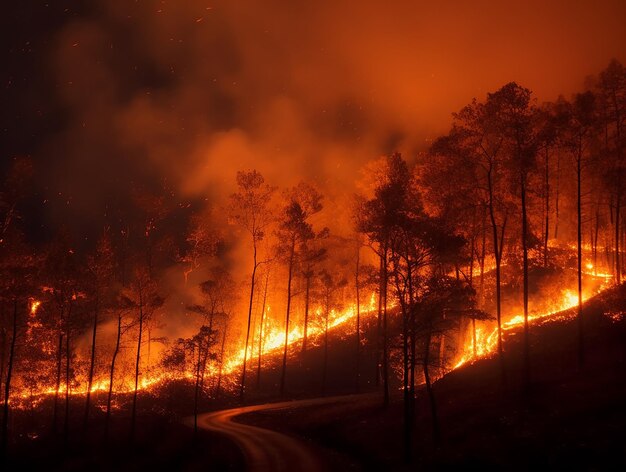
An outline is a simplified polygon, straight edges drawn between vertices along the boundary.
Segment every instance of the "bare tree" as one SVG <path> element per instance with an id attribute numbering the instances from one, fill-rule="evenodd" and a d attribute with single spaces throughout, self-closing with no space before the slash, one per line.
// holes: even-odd
<path id="1" fill-rule="evenodd" d="M 6 453 L 9 437 L 9 408 L 11 397 L 11 387 L 18 349 L 18 337 L 22 335 L 25 330 L 25 320 L 33 301 L 29 302 L 29 297 L 34 291 L 33 283 L 37 265 L 37 258 L 31 254 L 18 232 L 13 229 L 6 228 L 0 246 L 0 304 L 3 310 L 7 307 L 10 314 L 10 343 L 8 349 L 6 377 L 0 378 L 0 384 L 4 379 L 3 412 L 2 418 L 0 458 Z"/>
<path id="2" fill-rule="evenodd" d="M 292 297 L 292 283 L 295 267 L 299 260 L 302 252 L 301 247 L 316 237 L 309 219 L 322 209 L 322 195 L 311 185 L 302 182 L 285 194 L 286 202 L 280 217 L 278 233 L 279 244 L 278 249 L 279 256 L 285 254 L 282 258 L 287 266 L 288 277 L 287 282 L 287 298 L 285 324 L 285 335 L 281 376 L 279 393 L 283 395 L 285 391 L 290 316 Z"/>
<path id="3" fill-rule="evenodd" d="M 356 228 L 367 236 L 370 245 L 379 257 L 380 263 L 379 320 L 382 316 L 382 367 L 383 389 L 383 402 L 386 407 L 389 403 L 389 368 L 387 308 L 387 300 L 391 228 L 402 210 L 405 203 L 410 181 L 410 174 L 406 164 L 401 155 L 397 153 L 378 161 L 370 168 L 365 170 L 370 174 L 372 181 L 370 185 L 373 195 L 369 198 L 361 198 L 355 212 Z"/>
<path id="4" fill-rule="evenodd" d="M 73 335 L 81 331 L 87 320 L 85 311 L 81 310 L 78 305 L 85 299 L 84 286 L 78 256 L 69 241 L 69 237 L 66 233 L 61 232 L 54 243 L 47 252 L 47 256 L 45 264 L 46 282 L 45 291 L 56 314 L 50 321 L 55 324 L 59 339 L 57 355 L 57 366 L 56 385 L 53 412 L 53 430 L 56 430 L 58 414 L 58 398 L 60 393 L 62 368 L 62 362 L 65 358 L 65 406 L 63 427 L 64 439 L 67 444 L 69 433 L 70 401 L 70 393 L 74 377 L 72 360 L 74 348 Z"/>
<path id="5" fill-rule="evenodd" d="M 578 298 L 578 362 L 581 367 L 584 361 L 584 334 L 582 304 L 582 178 L 582 172 L 587 160 L 587 153 L 594 128 L 597 124 L 595 110 L 595 95 L 591 92 L 575 95 L 572 104 L 567 104 L 563 113 L 568 124 L 563 137 L 564 144 L 570 151 L 574 159 L 576 171 L 576 198 L 577 220 L 577 276 Z"/>
<path id="6" fill-rule="evenodd" d="M 260 390 L 261 380 L 262 359 L 264 335 L 265 315 L 267 303 L 267 295 L 269 282 L 270 272 L 270 265 L 268 265 L 265 272 L 265 277 L 263 293 L 263 298 L 259 328 L 258 350 L 257 363 L 257 375 L 256 384 L 257 390 Z"/>
<path id="7" fill-rule="evenodd" d="M 199 269 L 204 262 L 206 263 L 209 258 L 215 255 L 221 242 L 221 239 L 217 232 L 211 226 L 206 215 L 196 216 L 192 220 L 192 227 L 186 239 L 187 247 L 185 253 L 178 258 L 185 266 L 183 272 L 185 283 L 187 285 L 190 274 Z"/>
<path id="8" fill-rule="evenodd" d="M 529 174 L 536 170 L 537 139 L 534 125 L 536 110 L 531 101 L 531 91 L 513 82 L 504 86 L 493 94 L 489 94 L 488 100 L 493 106 L 494 117 L 499 124 L 500 135 L 504 138 L 510 160 L 510 164 L 513 175 L 517 174 L 518 179 L 521 214 L 521 237 L 523 268 L 523 303 L 524 325 L 524 360 L 523 377 L 526 392 L 530 387 L 530 334 L 528 316 L 529 281 L 528 277 L 529 267 L 528 251 L 529 247 L 528 208 L 528 184 Z"/>
<path id="9" fill-rule="evenodd" d="M 121 308 L 117 308 L 117 322 L 116 339 L 109 369 L 109 383 L 107 395 L 107 400 L 105 413 L 104 436 L 105 443 L 108 442 L 110 424 L 112 401 L 114 386 L 115 370 L 117 358 L 119 354 L 121 345 L 121 340 L 123 332 L 126 329 L 123 324 L 123 312 Z"/>
<path id="10" fill-rule="evenodd" d="M 626 176 L 626 161 L 624 153 L 624 128 L 626 124 L 626 69 L 618 60 L 613 60 L 600 74 L 598 88 L 600 105 L 603 111 L 606 133 L 607 151 L 612 158 L 605 175 L 605 181 L 611 189 L 613 201 L 615 233 L 614 240 L 614 257 L 615 279 L 616 284 L 621 284 L 622 265 L 620 251 L 621 211 L 623 200 L 623 189 Z"/>
<path id="11" fill-rule="evenodd" d="M 197 335 L 190 341 L 198 352 L 198 361 L 193 367 L 196 377 L 194 392 L 194 431 L 197 435 L 197 417 L 199 405 L 204 388 L 207 365 L 210 360 L 217 360 L 222 363 L 222 356 L 210 351 L 217 343 L 218 332 L 215 326 L 217 317 L 228 320 L 231 309 L 238 298 L 235 292 L 235 284 L 229 273 L 221 267 L 215 267 L 210 272 L 210 278 L 200 284 L 204 304 L 188 306 L 187 309 L 202 316 L 203 325 Z M 224 331 L 226 324 L 224 320 Z"/>
<path id="12" fill-rule="evenodd" d="M 436 184 L 432 187 L 436 193 L 438 188 L 449 188 L 454 201 L 462 202 L 468 198 L 487 211 L 491 229 L 491 248 L 495 263 L 496 316 L 498 328 L 497 346 L 500 365 L 502 383 L 506 380 L 502 336 L 502 264 L 506 230 L 509 215 L 512 211 L 505 179 L 506 175 L 506 161 L 503 149 L 504 138 L 500 131 L 497 116 L 498 104 L 488 98 L 486 102 L 473 101 L 454 116 L 453 128 L 449 134 L 435 142 L 431 150 L 431 155 L 440 157 L 436 162 L 444 164 L 436 182 L 443 185 Z M 459 177 L 467 179 L 465 183 L 454 186 Z M 429 172 L 427 179 L 431 178 L 433 172 Z M 430 167 L 438 170 L 435 163 Z M 465 172 L 457 172 L 461 168 Z M 464 195 L 459 194 L 460 189 Z"/>
<path id="13" fill-rule="evenodd" d="M 83 428 L 87 429 L 88 424 L 95 365 L 96 355 L 97 332 L 100 319 L 101 310 L 109 305 L 111 291 L 110 287 L 113 279 L 113 251 L 110 238 L 106 230 L 98 244 L 95 255 L 89 259 L 88 264 L 89 271 L 91 276 L 90 280 L 92 300 L 93 320 L 90 359 L 84 417 L 83 422 Z"/>
<path id="14" fill-rule="evenodd" d="M 327 249 L 321 245 L 325 239 L 330 235 L 327 227 L 319 231 L 311 240 L 302 242 L 300 253 L 300 265 L 302 269 L 301 274 L 305 281 L 305 308 L 303 326 L 303 332 L 302 353 L 306 352 L 308 340 L 308 332 L 310 305 L 312 286 L 315 281 L 314 277 L 315 273 L 315 269 L 318 264 L 326 259 L 327 255 Z"/>
<path id="15" fill-rule="evenodd" d="M 141 352 L 144 330 L 146 326 L 152 319 L 157 309 L 163 305 L 164 300 L 159 294 L 156 282 L 151 278 L 147 269 L 140 266 L 136 268 L 133 280 L 128 290 L 125 291 L 124 299 L 126 306 L 132 309 L 137 314 L 134 323 L 133 323 L 137 330 L 137 344 L 135 360 L 134 387 L 131 414 L 131 418 L 130 441 L 133 442 L 135 437 L 136 423 L 137 399 L 139 387 Z"/>
<path id="16" fill-rule="evenodd" d="M 230 212 L 233 223 L 241 227 L 248 232 L 251 238 L 253 253 L 253 265 L 251 277 L 246 337 L 239 396 L 242 404 L 244 400 L 246 372 L 254 296 L 257 270 L 265 261 L 259 259 L 259 244 L 264 239 L 266 229 L 272 221 L 272 217 L 269 206 L 275 188 L 266 184 L 261 174 L 257 170 L 247 171 L 241 171 L 237 173 L 237 179 L 238 191 L 231 195 L 231 205 Z"/>
<path id="17" fill-rule="evenodd" d="M 322 376 L 321 391 L 322 395 L 326 395 L 327 389 L 328 366 L 329 350 L 329 317 L 333 308 L 341 308 L 341 306 L 335 299 L 336 292 L 347 285 L 348 281 L 340 276 L 331 274 L 327 269 L 324 269 L 318 274 L 322 285 L 322 290 L 324 334 L 324 352 Z"/>

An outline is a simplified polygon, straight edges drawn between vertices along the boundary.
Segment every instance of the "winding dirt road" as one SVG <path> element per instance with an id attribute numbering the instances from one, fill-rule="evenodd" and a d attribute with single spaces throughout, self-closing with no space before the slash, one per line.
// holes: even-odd
<path id="1" fill-rule="evenodd" d="M 315 472 L 322 471 L 323 467 L 313 450 L 300 440 L 271 430 L 245 424 L 234 421 L 236 417 L 248 413 L 260 411 L 296 408 L 350 402 L 363 398 L 365 395 L 348 395 L 342 396 L 264 404 L 230 409 L 199 415 L 198 420 L 198 427 L 225 435 L 235 442 L 243 452 L 248 470 L 256 472 Z"/>

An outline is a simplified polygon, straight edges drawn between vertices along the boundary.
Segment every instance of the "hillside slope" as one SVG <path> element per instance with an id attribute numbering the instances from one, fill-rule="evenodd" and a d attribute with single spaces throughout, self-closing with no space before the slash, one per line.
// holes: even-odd
<path id="1" fill-rule="evenodd" d="M 559 320 L 532 326 L 532 388 L 528 398 L 521 396 L 521 331 L 510 332 L 506 346 L 506 385 L 502 383 L 498 358 L 487 358 L 450 373 L 435 385 L 439 408 L 442 437 L 438 444 L 433 443 L 430 426 L 430 416 L 425 397 L 419 398 L 413 453 L 415 465 L 438 470 L 462 466 L 490 470 L 525 470 L 550 466 L 578 470 L 602 470 L 626 467 L 626 377 L 624 373 L 626 362 L 626 286 L 607 291 L 588 301 L 584 306 L 586 360 L 581 370 L 577 365 L 577 328 L 573 312 Z M 355 470 L 402 469 L 402 404 L 399 395 L 387 410 L 366 402 L 353 404 L 347 408 L 315 408 L 258 414 L 246 417 L 245 421 L 281 430 L 308 439 L 352 457 Z"/>

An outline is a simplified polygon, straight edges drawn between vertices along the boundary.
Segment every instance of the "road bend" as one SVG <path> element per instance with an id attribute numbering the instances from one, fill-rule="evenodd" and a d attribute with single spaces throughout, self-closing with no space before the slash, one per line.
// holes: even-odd
<path id="1" fill-rule="evenodd" d="M 235 421 L 237 417 L 244 414 L 262 411 L 299 408 L 356 401 L 367 395 L 346 395 L 344 396 L 328 397 L 272 403 L 241 407 L 198 415 L 198 427 L 225 435 L 237 444 L 243 452 L 248 470 L 255 472 L 318 472 L 323 470 L 323 466 L 314 450 L 301 440 L 272 430 L 250 425 Z"/>

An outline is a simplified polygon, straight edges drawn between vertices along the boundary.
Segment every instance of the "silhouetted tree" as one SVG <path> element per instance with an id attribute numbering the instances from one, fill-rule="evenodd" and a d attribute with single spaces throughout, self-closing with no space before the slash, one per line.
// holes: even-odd
<path id="1" fill-rule="evenodd" d="M 111 286 L 113 282 L 114 266 L 114 257 L 112 245 L 108 232 L 106 230 L 98 244 L 95 255 L 88 260 L 88 267 L 90 274 L 88 285 L 90 289 L 93 314 L 92 334 L 90 359 L 83 426 L 86 430 L 88 423 L 91 398 L 91 393 L 94 375 L 96 356 L 97 328 L 100 322 L 100 315 L 102 310 L 107 308 L 110 304 L 112 296 Z"/>
<path id="2" fill-rule="evenodd" d="M 529 263 L 528 253 L 529 249 L 528 188 L 529 175 L 536 169 L 537 139 L 534 123 L 536 116 L 536 110 L 531 101 L 531 91 L 518 85 L 514 82 L 506 85 L 493 94 L 489 94 L 489 99 L 497 104 L 496 117 L 501 127 L 501 133 L 506 142 L 511 164 L 513 181 L 517 173 L 521 213 L 521 237 L 523 270 L 523 303 L 524 325 L 524 367 L 523 372 L 525 389 L 528 390 L 530 383 L 530 336 L 528 316 L 529 279 L 528 281 Z"/>
<path id="3" fill-rule="evenodd" d="M 626 158 L 624 154 L 625 140 L 626 136 L 624 130 L 626 123 L 626 69 L 618 60 L 612 60 L 605 70 L 600 73 L 598 88 L 598 96 L 605 123 L 606 143 L 607 151 L 610 157 L 605 180 L 611 190 L 613 201 L 615 231 L 614 246 L 614 254 L 615 280 L 617 284 L 621 283 L 621 275 L 622 271 L 620 249 L 621 213 L 624 182 L 626 178 Z"/>
<path id="4" fill-rule="evenodd" d="M 328 228 L 324 228 L 313 236 L 315 237 L 301 243 L 299 258 L 300 260 L 301 274 L 305 281 L 305 308 L 303 326 L 303 332 L 302 353 L 306 352 L 307 348 L 310 304 L 312 285 L 315 281 L 314 277 L 316 266 L 327 258 L 327 248 L 323 246 L 324 242 L 329 235 Z"/>
<path id="5" fill-rule="evenodd" d="M 203 304 L 188 306 L 187 309 L 202 316 L 203 323 L 208 323 L 207 327 L 209 331 L 214 332 L 215 341 L 203 351 L 203 357 L 200 366 L 196 366 L 198 376 L 196 388 L 196 407 L 201 399 L 200 396 L 204 390 L 204 386 L 208 360 L 218 360 L 218 356 L 211 352 L 211 347 L 217 343 L 216 317 L 223 319 L 224 330 L 232 308 L 239 298 L 237 295 L 235 283 L 228 271 L 223 268 L 218 266 L 211 269 L 209 273 L 210 278 L 199 285 L 202 293 Z"/>
<path id="6" fill-rule="evenodd" d="M 500 124 L 497 117 L 498 105 L 489 95 L 485 103 L 475 100 L 453 116 L 454 120 L 452 129 L 449 135 L 435 142 L 430 155 L 441 156 L 437 162 L 445 162 L 445 171 L 437 182 L 457 176 L 447 183 L 454 182 L 460 177 L 467 177 L 467 182 L 462 185 L 451 186 L 453 199 L 462 201 L 469 195 L 474 197 L 480 206 L 486 208 L 491 228 L 491 248 L 495 263 L 495 280 L 496 316 L 498 327 L 498 341 L 497 346 L 501 369 L 501 379 L 505 382 L 505 376 L 502 337 L 502 298 L 501 294 L 502 280 L 501 268 L 505 241 L 505 233 L 512 209 L 506 178 L 506 158 L 503 147 L 504 138 L 500 130 Z M 437 192 L 438 187 L 435 183 L 433 192 Z"/>
<path id="7" fill-rule="evenodd" d="M 144 330 L 146 326 L 152 319 L 156 312 L 163 304 L 164 300 L 159 294 L 157 284 L 150 276 L 148 270 L 140 265 L 136 268 L 134 276 L 129 288 L 125 291 L 124 298 L 125 305 L 133 310 L 136 314 L 134 324 L 137 330 L 137 344 L 135 360 L 134 385 L 131 415 L 130 441 L 133 442 L 135 437 L 136 421 L 137 399 L 139 387 L 141 352 Z"/>
<path id="8" fill-rule="evenodd" d="M 72 362 L 74 345 L 72 344 L 73 335 L 80 331 L 87 319 L 84 312 L 78 307 L 78 303 L 85 298 L 83 274 L 80 273 L 81 265 L 77 255 L 69 242 L 69 236 L 61 232 L 48 251 L 45 266 L 46 285 L 44 290 L 47 294 L 56 314 L 53 318 L 58 334 L 57 369 L 55 395 L 53 413 L 53 430 L 56 430 L 58 413 L 58 398 L 60 391 L 62 367 L 62 361 L 65 357 L 65 393 L 64 438 L 67 443 L 69 432 L 69 416 L 71 383 L 73 379 Z"/>
<path id="9" fill-rule="evenodd" d="M 577 235 L 577 275 L 578 297 L 578 357 L 579 367 L 584 363 L 584 346 L 582 302 L 582 192 L 581 188 L 583 167 L 586 165 L 587 155 L 594 130 L 597 125 L 595 106 L 595 96 L 591 91 L 575 95 L 572 103 L 568 104 L 563 112 L 567 120 L 567 126 L 563 138 L 564 143 L 573 156 L 576 170 L 576 187 Z"/>
<path id="10" fill-rule="evenodd" d="M 279 258 L 285 262 L 288 274 L 287 285 L 287 296 L 285 326 L 285 335 L 281 376 L 279 393 L 283 395 L 285 391 L 290 315 L 292 296 L 292 284 L 294 269 L 301 255 L 301 247 L 316 237 L 309 219 L 322 209 L 322 195 L 311 185 L 302 182 L 285 194 L 285 205 L 279 218 L 278 237 L 279 244 L 278 249 Z"/>
<path id="11" fill-rule="evenodd" d="M 185 266 L 183 272 L 186 285 L 188 281 L 189 275 L 200 267 L 204 261 L 206 263 L 210 257 L 215 255 L 221 242 L 221 239 L 217 232 L 211 225 L 206 215 L 196 215 L 192 220 L 192 227 L 186 239 L 187 247 L 185 252 L 179 259 Z"/>
<path id="12" fill-rule="evenodd" d="M 373 196 L 368 199 L 362 199 L 355 216 L 358 230 L 366 235 L 371 246 L 379 257 L 380 263 L 379 318 L 382 313 L 382 361 L 383 399 L 384 405 L 389 405 L 389 366 L 388 343 L 387 302 L 389 250 L 390 240 L 390 232 L 405 204 L 410 181 L 410 174 L 406 164 L 399 153 L 390 156 L 377 161 L 372 168 L 365 170 L 371 174 Z"/>
<path id="13" fill-rule="evenodd" d="M 5 455 L 9 439 L 9 407 L 11 399 L 11 388 L 18 350 L 18 339 L 25 330 L 27 317 L 33 301 L 32 297 L 34 290 L 34 280 L 37 270 L 37 258 L 25 243 L 19 231 L 12 227 L 6 227 L 0 242 L 0 310 L 10 313 L 10 317 L 3 317 L 2 322 L 7 322 L 8 326 L 3 326 L 10 334 L 10 342 L 8 346 L 6 376 L 0 377 L 0 386 L 4 382 L 1 435 L 0 457 Z M 4 368 L 4 356 L 2 360 Z"/>
<path id="14" fill-rule="evenodd" d="M 254 295 L 255 291 L 256 275 L 258 268 L 264 261 L 259 259 L 259 245 L 265 236 L 265 232 L 272 220 L 272 215 L 268 208 L 275 188 L 266 184 L 261 174 L 255 170 L 250 171 L 241 171 L 237 173 L 237 178 L 238 191 L 231 195 L 231 205 L 230 210 L 233 223 L 239 226 L 250 234 L 253 252 L 253 264 L 251 279 L 246 337 L 239 397 L 242 404 L 244 400 L 246 371 Z"/>
<path id="15" fill-rule="evenodd" d="M 263 293 L 263 297 L 259 327 L 258 351 L 257 360 L 257 390 L 260 390 L 261 380 L 262 359 L 263 351 L 264 332 L 264 328 L 266 320 L 265 316 L 267 304 L 267 294 L 268 290 L 269 280 L 271 269 L 270 265 L 268 265 L 265 272 L 265 277 Z"/>
<path id="16" fill-rule="evenodd" d="M 193 336 L 190 340 L 194 347 L 197 354 L 194 363 L 195 380 L 194 397 L 194 434 L 197 435 L 198 429 L 197 423 L 199 407 L 200 396 L 202 389 L 207 361 L 211 357 L 216 358 L 215 354 L 210 352 L 212 347 L 217 342 L 216 338 L 217 332 L 210 327 L 203 325 L 197 334 Z"/>
<path id="17" fill-rule="evenodd" d="M 115 371 L 117 358 L 120 352 L 122 335 L 130 328 L 129 324 L 123 324 L 123 318 L 129 309 L 128 303 L 123 296 L 118 302 L 115 308 L 117 321 L 115 343 L 109 367 L 109 382 L 105 414 L 104 435 L 104 441 L 108 443 L 113 393 L 114 389 Z"/>
<path id="18" fill-rule="evenodd" d="M 322 287 L 324 338 L 324 352 L 321 391 L 322 395 L 326 395 L 328 370 L 329 338 L 329 317 L 333 308 L 340 308 L 340 305 L 333 299 L 336 292 L 348 284 L 347 279 L 331 274 L 327 269 L 322 269 L 319 276 Z"/>
<path id="19" fill-rule="evenodd" d="M 422 292 L 416 307 L 418 313 L 415 330 L 417 335 L 421 340 L 423 351 L 421 360 L 426 391 L 429 401 L 431 415 L 433 438 L 436 443 L 440 441 L 440 427 L 437 403 L 434 391 L 432 387 L 433 380 L 431 374 L 430 367 L 434 364 L 443 362 L 444 360 L 433 355 L 433 338 L 440 337 L 455 326 L 454 319 L 460 316 L 474 316 L 480 319 L 484 319 L 484 315 L 480 312 L 473 309 L 472 290 L 463 282 L 446 275 L 435 267 L 425 278 L 422 288 Z"/>

